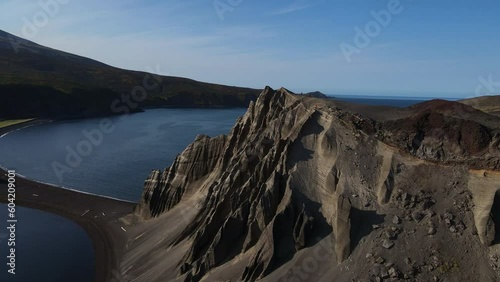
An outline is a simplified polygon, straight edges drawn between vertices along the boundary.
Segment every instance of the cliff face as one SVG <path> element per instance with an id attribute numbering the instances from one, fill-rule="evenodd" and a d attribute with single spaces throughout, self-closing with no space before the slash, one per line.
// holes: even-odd
<path id="1" fill-rule="evenodd" d="M 500 239 L 495 222 L 500 220 L 497 192 L 500 188 L 500 162 L 499 133 L 500 119 L 487 115 L 488 121 L 482 123 L 485 113 L 459 104 L 462 109 L 450 112 L 438 101 L 405 110 L 385 110 L 384 119 L 374 119 L 381 107 L 358 108 L 333 101 L 293 95 L 282 89 L 276 91 L 267 87 L 255 103 L 251 103 L 245 115 L 239 119 L 229 135 L 214 137 L 200 136 L 179 155 L 171 166 L 164 171 L 153 171 L 146 182 L 142 199 L 136 208 L 136 223 L 130 226 L 131 240 L 122 267 L 135 281 L 235 281 L 276 280 L 329 281 L 334 277 L 340 281 L 398 278 L 420 281 L 436 278 L 462 279 L 479 277 L 486 281 L 500 278 L 496 268 L 495 249 Z"/>

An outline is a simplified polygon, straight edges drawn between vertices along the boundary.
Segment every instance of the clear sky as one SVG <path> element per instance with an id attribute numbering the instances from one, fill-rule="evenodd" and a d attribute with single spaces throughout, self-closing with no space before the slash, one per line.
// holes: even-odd
<path id="1" fill-rule="evenodd" d="M 500 0 L 274 0 L 270 1 L 250 0 L 129 0 L 113 1 L 91 0 L 0 0 L 0 29 L 50 47 L 89 57 L 118 67 L 137 70 L 156 69 L 162 74 L 187 77 L 203 81 L 258 88 L 283 86 L 295 92 L 319 90 L 331 94 L 342 94 L 453 97 L 470 97 L 480 94 L 500 93 Z M 40 3 L 53 3 L 45 11 Z"/>

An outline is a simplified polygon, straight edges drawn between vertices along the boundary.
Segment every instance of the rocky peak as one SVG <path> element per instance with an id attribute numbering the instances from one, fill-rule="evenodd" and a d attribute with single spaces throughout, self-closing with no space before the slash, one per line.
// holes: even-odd
<path id="1" fill-rule="evenodd" d="M 257 100 L 237 122 L 228 136 L 209 137 L 201 135 L 178 156 L 172 165 L 163 172 L 153 171 L 146 181 L 142 199 L 136 210 L 142 224 L 175 224 L 175 230 L 164 233 L 157 231 L 146 231 L 137 235 L 139 239 L 130 243 L 130 253 L 140 252 L 142 259 L 165 257 L 167 271 L 139 272 L 148 279 L 190 281 L 221 279 L 251 281 L 275 281 L 289 276 L 320 248 L 326 258 L 315 262 L 315 271 L 306 271 L 308 282 L 334 277 L 343 280 L 402 278 L 406 276 L 418 280 L 430 280 L 437 276 L 430 267 L 448 269 L 450 261 L 462 265 L 469 264 L 468 270 L 449 274 L 450 279 L 472 277 L 476 274 L 486 279 L 498 276 L 492 268 L 485 270 L 479 265 L 487 264 L 486 246 L 500 241 L 500 234 L 494 233 L 497 216 L 489 217 L 500 206 L 495 197 L 500 178 L 498 163 L 498 130 L 480 122 L 482 117 L 472 110 L 473 119 L 462 120 L 459 113 L 442 113 L 441 103 L 417 106 L 403 111 L 388 109 L 384 120 L 368 119 L 369 113 L 352 111 L 333 101 L 295 95 L 282 87 L 277 91 L 267 86 Z M 122 266 L 130 272 L 137 271 L 131 258 Z M 144 250 L 143 240 L 155 240 L 154 249 Z M 180 215 L 189 219 L 179 223 Z M 483 168 L 483 174 L 477 172 L 474 168 Z"/>

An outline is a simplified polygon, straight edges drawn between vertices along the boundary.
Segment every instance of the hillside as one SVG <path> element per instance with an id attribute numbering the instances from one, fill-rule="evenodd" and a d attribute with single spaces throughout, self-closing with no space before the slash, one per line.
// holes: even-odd
<path id="1" fill-rule="evenodd" d="M 497 96 L 486 96 L 473 98 L 469 99 L 461 100 L 459 102 L 464 104 L 469 105 L 482 111 L 499 116 L 500 116 L 500 95 L 495 95 Z"/>
<path id="2" fill-rule="evenodd" d="M 111 109 L 112 102 L 119 98 L 120 105 L 127 104 L 122 101 L 121 94 L 130 95 L 136 86 L 146 90 L 145 98 L 142 102 L 142 92 L 136 92 L 141 99 L 139 106 L 129 107 L 129 111 L 136 111 L 143 107 L 151 106 L 210 107 L 247 107 L 250 101 L 255 101 L 261 90 L 205 83 L 185 78 L 166 76 L 153 76 L 143 72 L 120 69 L 86 58 L 42 46 L 30 41 L 19 38 L 0 30 L 0 119 L 5 118 L 53 117 L 70 116 L 89 116 L 122 113 Z"/>
<path id="3" fill-rule="evenodd" d="M 128 240 L 121 263 L 121 273 L 132 281 L 446 281 L 500 281 L 500 118 L 456 102 L 434 100 L 405 109 L 359 105 L 292 94 L 285 89 L 275 90 L 267 87 L 255 103 L 251 103 L 245 115 L 239 118 L 229 135 L 211 137 L 200 135 L 163 171 L 153 170 L 146 181 L 141 202 L 136 206 L 135 213 L 125 218 Z"/>

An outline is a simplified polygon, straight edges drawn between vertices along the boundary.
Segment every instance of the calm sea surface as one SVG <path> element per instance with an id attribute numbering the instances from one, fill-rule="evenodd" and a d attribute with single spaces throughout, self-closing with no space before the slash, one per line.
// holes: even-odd
<path id="1" fill-rule="evenodd" d="M 59 122 L 30 127 L 10 133 L 0 139 L 0 165 L 9 169 L 14 169 L 20 174 L 28 178 L 77 190 L 137 202 L 140 197 L 145 179 L 152 169 L 163 169 L 171 164 L 175 157 L 201 133 L 211 136 L 228 133 L 239 116 L 244 114 L 245 109 L 152 109 L 145 112 L 128 115 L 123 118 L 118 116 L 109 118 L 113 131 L 106 133 L 99 129 L 102 118 Z M 101 133 L 96 133 L 98 129 Z"/>
<path id="2" fill-rule="evenodd" d="M 53 214 L 37 210 L 20 207 L 15 208 L 17 221 L 16 226 L 15 248 L 16 260 L 15 275 L 7 274 L 7 267 L 8 245 L 6 228 L 7 210 L 7 204 L 0 204 L 1 227 L 0 234 L 0 281 L 11 282 L 86 282 L 93 281 L 95 274 L 95 261 L 92 243 L 83 228 L 69 220 Z"/>
<path id="3" fill-rule="evenodd" d="M 425 101 L 423 100 L 419 100 L 415 98 L 403 99 L 396 99 L 374 98 L 362 98 L 342 97 L 336 97 L 337 100 L 348 102 L 365 104 L 369 105 L 384 106 L 402 107 L 406 107 Z"/>

